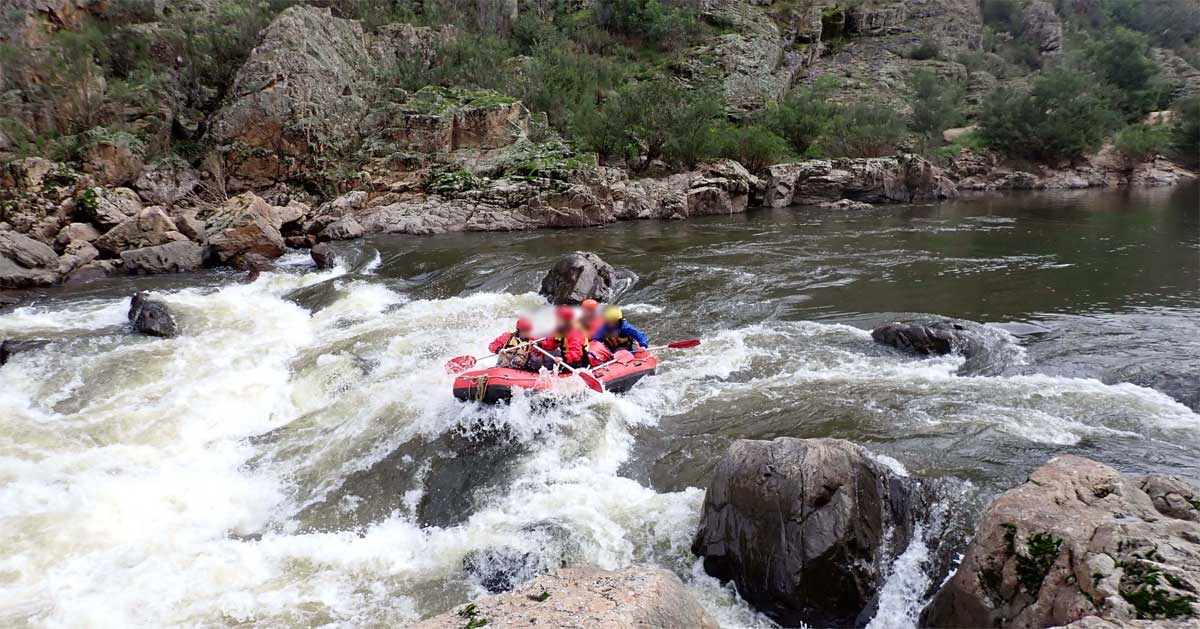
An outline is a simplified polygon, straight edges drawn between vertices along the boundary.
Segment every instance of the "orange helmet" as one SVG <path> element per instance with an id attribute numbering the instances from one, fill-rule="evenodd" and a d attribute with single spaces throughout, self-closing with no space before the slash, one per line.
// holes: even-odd
<path id="1" fill-rule="evenodd" d="M 533 326 L 531 321 L 529 319 L 522 317 L 517 320 L 516 325 L 516 331 L 521 332 L 528 332 L 532 331 Z"/>
<path id="2" fill-rule="evenodd" d="M 581 307 L 584 312 L 595 314 L 599 308 L 599 303 L 596 299 L 588 299 L 582 300 Z"/>
<path id="3" fill-rule="evenodd" d="M 575 317 L 575 312 L 571 307 L 563 305 L 565 306 L 559 306 L 556 310 L 556 317 L 560 320 L 569 321 L 573 321 Z"/>

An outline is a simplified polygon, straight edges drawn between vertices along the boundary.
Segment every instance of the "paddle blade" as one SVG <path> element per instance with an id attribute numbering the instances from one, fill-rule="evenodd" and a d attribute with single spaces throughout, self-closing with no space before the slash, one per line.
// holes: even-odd
<path id="1" fill-rule="evenodd" d="M 601 393 L 605 391 L 602 383 L 590 374 L 582 371 L 577 372 L 577 374 L 589 388 L 596 392 Z"/>
<path id="2" fill-rule="evenodd" d="M 445 369 L 448 374 L 455 375 L 466 371 L 474 367 L 477 361 L 475 357 L 467 355 L 453 358 L 446 362 Z"/>
<path id="3" fill-rule="evenodd" d="M 670 343 L 667 347 L 671 349 L 679 349 L 690 348 L 698 346 L 702 343 L 699 339 L 689 339 L 691 340 L 677 341 L 679 342 Z"/>

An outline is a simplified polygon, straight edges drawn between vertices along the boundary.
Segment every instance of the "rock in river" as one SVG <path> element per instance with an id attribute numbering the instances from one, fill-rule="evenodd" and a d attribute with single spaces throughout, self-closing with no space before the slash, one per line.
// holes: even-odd
<path id="1" fill-rule="evenodd" d="M 895 322 L 884 325 L 872 330 L 872 338 L 878 343 L 923 355 L 946 355 L 962 347 L 966 340 L 966 328 L 951 321 L 936 321 L 928 324 Z"/>
<path id="2" fill-rule="evenodd" d="M 589 298 L 604 302 L 613 301 L 637 279 L 631 273 L 618 271 L 593 252 L 575 252 L 559 260 L 542 280 L 539 293 L 555 304 L 578 304 Z"/>
<path id="3" fill-rule="evenodd" d="M 914 493 L 908 481 L 872 460 L 864 449 L 844 440 L 779 438 L 773 441 L 735 440 L 718 466 L 706 494 L 699 529 L 692 546 L 693 553 L 704 558 L 705 571 L 723 581 L 733 581 L 743 599 L 784 626 L 855 626 L 866 610 L 874 609 L 873 601 L 884 579 L 885 556 L 894 556 L 912 540 L 912 504 Z"/>
<path id="4" fill-rule="evenodd" d="M 168 338 L 176 336 L 178 332 L 178 327 L 166 304 L 160 301 L 151 299 L 143 292 L 138 292 L 132 297 L 128 318 L 132 324 L 135 331 L 148 335 Z"/>
<path id="5" fill-rule="evenodd" d="M 0 343 L 0 366 L 4 365 L 15 355 L 27 352 L 39 350 L 49 344 L 49 341 L 43 340 L 28 340 L 22 341 L 9 339 Z"/>
<path id="6" fill-rule="evenodd" d="M 1046 627 L 1086 621 L 1077 626 L 1106 626 L 1100 620 L 1128 627 L 1140 620 L 1169 620 L 1188 627 L 1200 622 L 1197 595 L 1200 590 L 1200 523 L 1197 519 L 1196 489 L 1177 479 L 1158 476 L 1125 479 L 1113 468 L 1082 457 L 1069 455 L 1056 458 L 1031 473 L 1027 482 L 1002 494 L 988 507 L 959 568 L 935 596 L 922 615 L 922 627 Z"/>
<path id="7" fill-rule="evenodd" d="M 588 627 L 620 629 L 716 629 L 718 624 L 684 587 L 681 581 L 672 573 L 661 569 L 630 567 L 615 572 L 587 567 L 576 567 L 541 576 L 508 593 L 483 598 L 417 624 L 414 629 L 461 629 L 465 627 Z"/>

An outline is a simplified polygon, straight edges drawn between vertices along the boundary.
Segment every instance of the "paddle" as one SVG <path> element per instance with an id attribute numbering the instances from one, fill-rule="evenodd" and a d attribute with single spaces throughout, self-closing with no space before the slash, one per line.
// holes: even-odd
<path id="1" fill-rule="evenodd" d="M 589 373 L 572 367 L 568 365 L 560 359 L 537 345 L 533 345 L 535 349 L 550 358 L 573 374 L 580 377 L 589 388 L 596 392 L 603 393 L 604 389 L 602 383 Z"/>
<path id="2" fill-rule="evenodd" d="M 700 339 L 690 339 L 688 340 L 678 341 L 666 345 L 650 347 L 642 349 L 641 351 L 648 352 L 659 351 L 667 349 L 684 349 L 691 348 L 701 345 Z M 616 361 L 617 359 L 614 354 L 614 358 L 599 365 L 592 367 L 594 369 L 606 366 Z"/>
<path id="3" fill-rule="evenodd" d="M 445 365 L 445 369 L 448 374 L 455 375 L 467 371 L 476 365 L 478 361 L 499 356 L 500 354 L 524 347 L 531 344 L 540 342 L 545 339 L 535 339 L 484 357 L 478 359 L 469 355 L 459 356 L 448 360 Z"/>

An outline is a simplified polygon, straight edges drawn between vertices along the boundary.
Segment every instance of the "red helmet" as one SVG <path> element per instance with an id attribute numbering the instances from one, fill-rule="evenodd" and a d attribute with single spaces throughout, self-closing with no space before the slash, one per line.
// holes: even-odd
<path id="1" fill-rule="evenodd" d="M 573 321 L 575 317 L 575 312 L 571 307 L 563 305 L 565 306 L 559 306 L 556 310 L 556 317 L 560 320 Z"/>
<path id="2" fill-rule="evenodd" d="M 581 305 L 582 310 L 586 312 L 593 313 L 597 312 L 599 307 L 599 303 L 596 299 L 584 299 Z"/>
<path id="3" fill-rule="evenodd" d="M 530 332 L 533 327 L 532 323 L 529 319 L 522 317 L 517 320 L 516 325 L 516 331 L 521 332 Z"/>

